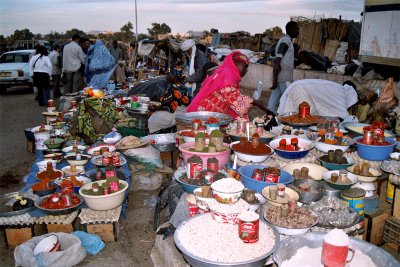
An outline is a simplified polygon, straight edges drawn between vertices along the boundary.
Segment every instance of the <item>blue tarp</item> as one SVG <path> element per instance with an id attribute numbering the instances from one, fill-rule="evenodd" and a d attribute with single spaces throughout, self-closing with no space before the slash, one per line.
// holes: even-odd
<path id="1" fill-rule="evenodd" d="M 87 84 L 95 89 L 101 89 L 107 86 L 108 82 L 116 67 L 116 63 L 114 58 L 109 51 L 102 41 L 97 40 L 94 45 L 91 45 L 89 49 L 87 54 L 85 68 L 85 72 L 87 79 Z"/>

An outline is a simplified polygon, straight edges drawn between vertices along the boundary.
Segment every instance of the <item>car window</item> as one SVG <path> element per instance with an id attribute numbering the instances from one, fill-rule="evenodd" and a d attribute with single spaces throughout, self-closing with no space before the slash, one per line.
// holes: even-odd
<path id="1" fill-rule="evenodd" d="M 29 54 L 27 53 L 11 53 L 7 54 L 3 54 L 0 58 L 0 63 L 28 63 L 29 61 Z"/>

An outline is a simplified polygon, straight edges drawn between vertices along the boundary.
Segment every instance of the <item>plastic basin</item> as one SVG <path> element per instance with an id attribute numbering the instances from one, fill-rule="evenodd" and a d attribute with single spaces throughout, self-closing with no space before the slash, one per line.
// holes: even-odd
<path id="1" fill-rule="evenodd" d="M 187 163 L 188 158 L 192 157 L 193 156 L 198 156 L 202 159 L 203 163 L 203 169 L 207 169 L 207 159 L 212 158 L 217 158 L 219 163 L 219 169 L 223 169 L 226 164 L 227 164 L 229 160 L 230 152 L 229 145 L 225 143 L 224 144 L 224 145 L 227 149 L 223 151 L 219 152 L 211 153 L 205 153 L 193 151 L 188 150 L 191 148 L 194 148 L 194 142 L 190 142 L 188 143 L 184 143 L 179 146 L 179 149 L 182 153 L 183 158 L 185 163 Z"/>
<path id="2" fill-rule="evenodd" d="M 393 152 L 394 148 L 397 144 L 396 140 L 392 138 L 385 138 L 385 142 L 386 141 L 390 143 L 390 145 L 382 146 L 372 145 L 368 145 L 360 143 L 359 140 L 363 138 L 364 137 L 358 137 L 354 139 L 357 147 L 357 152 L 360 157 L 367 160 L 376 161 L 382 161 L 388 159 L 390 154 Z"/>
<path id="3" fill-rule="evenodd" d="M 266 168 L 266 166 L 260 165 L 247 165 L 249 166 L 244 166 L 239 168 L 238 171 L 240 173 L 242 182 L 246 188 L 252 189 L 259 193 L 261 193 L 263 188 L 267 186 L 277 185 L 276 184 L 276 183 L 265 182 L 252 179 L 252 175 L 255 168 L 260 169 Z M 287 172 L 283 171 L 282 170 L 279 179 L 279 183 L 285 184 L 286 185 L 293 182 L 293 176 Z"/>
<path id="4" fill-rule="evenodd" d="M 322 156 L 317 159 L 320 161 L 321 165 L 328 169 L 329 170 L 338 170 L 345 169 L 350 166 L 354 164 L 354 160 L 352 158 L 345 156 L 343 156 L 347 159 L 348 163 L 346 164 L 339 164 L 325 161 L 321 158 L 324 156 Z"/>
<path id="5" fill-rule="evenodd" d="M 117 192 L 106 195 L 95 196 L 84 194 L 83 191 L 85 189 L 90 189 L 92 186 L 93 182 L 85 185 L 80 188 L 79 193 L 84 199 L 88 207 L 94 210 L 110 210 L 115 208 L 121 205 L 123 202 L 125 198 L 125 192 L 128 188 L 128 183 L 122 180 L 118 181 L 126 186 L 121 190 Z M 99 180 L 101 181 L 95 181 L 100 185 L 107 181 L 105 180 Z"/>

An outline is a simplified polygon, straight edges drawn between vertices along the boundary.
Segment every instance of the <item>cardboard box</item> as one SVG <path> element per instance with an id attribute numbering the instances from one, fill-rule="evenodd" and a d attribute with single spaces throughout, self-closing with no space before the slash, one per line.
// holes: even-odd
<path id="1" fill-rule="evenodd" d="M 101 239 L 105 242 L 110 242 L 115 241 L 117 240 L 116 231 L 114 231 L 114 224 L 112 223 L 103 223 L 101 224 L 87 224 L 86 228 L 88 233 L 95 234 L 99 235 Z"/>
<path id="2" fill-rule="evenodd" d="M 400 189 L 396 187 L 394 197 L 393 211 L 393 215 L 395 218 L 400 220 Z"/>
<path id="3" fill-rule="evenodd" d="M 30 227 L 26 227 L 22 228 L 7 228 L 5 229 L 7 244 L 9 248 L 14 248 L 23 243 L 31 239 L 33 235 L 32 234 L 32 228 Z"/>
<path id="4" fill-rule="evenodd" d="M 75 230 L 74 229 L 72 224 L 47 224 L 47 232 L 49 233 L 54 232 L 58 232 L 71 233 Z"/>

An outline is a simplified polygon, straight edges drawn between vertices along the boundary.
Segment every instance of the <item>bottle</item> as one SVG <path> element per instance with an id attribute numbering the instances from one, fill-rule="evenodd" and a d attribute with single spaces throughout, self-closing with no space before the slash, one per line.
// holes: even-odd
<path id="1" fill-rule="evenodd" d="M 103 173 L 101 169 L 99 168 L 97 168 L 96 175 L 96 180 L 101 180 L 103 177 Z"/>
<path id="2" fill-rule="evenodd" d="M 253 99 L 258 100 L 260 99 L 262 92 L 263 88 L 263 84 L 259 79 L 257 82 L 256 88 L 253 93 Z"/>
<path id="3" fill-rule="evenodd" d="M 114 166 L 115 165 L 110 164 L 109 163 L 106 167 L 105 173 L 106 179 L 112 176 L 116 176 L 116 170 Z"/>

